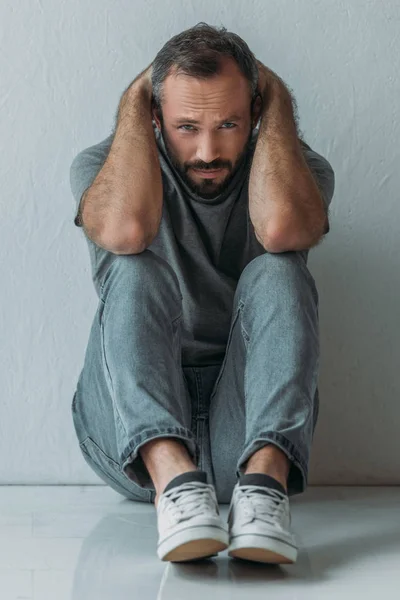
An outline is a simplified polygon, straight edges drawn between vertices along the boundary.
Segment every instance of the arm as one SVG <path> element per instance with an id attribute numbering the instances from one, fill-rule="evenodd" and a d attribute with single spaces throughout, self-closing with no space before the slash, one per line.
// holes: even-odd
<path id="1" fill-rule="evenodd" d="M 329 219 L 328 221 L 329 208 L 334 194 L 335 184 L 335 174 L 331 165 L 325 157 L 318 153 L 302 140 L 301 142 L 303 154 L 309 168 L 313 175 L 323 199 L 327 219 L 324 234 L 328 233 L 330 230 Z"/>
<path id="2" fill-rule="evenodd" d="M 249 182 L 249 213 L 257 238 L 268 252 L 283 252 L 291 250 L 305 250 L 318 243 L 329 226 L 324 200 L 316 181 L 307 164 L 297 132 L 290 93 L 279 78 L 260 63 L 260 90 L 262 94 L 264 105 L 258 138 L 254 153 Z"/>
<path id="3" fill-rule="evenodd" d="M 151 108 L 151 81 L 148 71 L 138 77 L 122 95 L 117 116 L 116 131 L 105 162 L 92 183 L 82 196 L 81 218 L 84 229 L 90 239 L 104 248 L 118 254 L 129 254 L 143 251 L 157 234 L 161 218 L 163 193 L 160 167 L 152 123 Z"/>

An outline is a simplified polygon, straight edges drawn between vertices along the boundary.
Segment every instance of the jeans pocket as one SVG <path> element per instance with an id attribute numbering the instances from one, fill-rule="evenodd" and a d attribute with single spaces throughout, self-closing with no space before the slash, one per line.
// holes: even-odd
<path id="1" fill-rule="evenodd" d="M 80 444 L 80 448 L 86 461 L 92 469 L 102 480 L 119 493 L 132 500 L 146 502 L 150 502 L 152 491 L 142 488 L 133 481 L 128 478 L 122 471 L 118 463 L 108 456 L 96 443 L 92 438 L 86 437 Z"/>

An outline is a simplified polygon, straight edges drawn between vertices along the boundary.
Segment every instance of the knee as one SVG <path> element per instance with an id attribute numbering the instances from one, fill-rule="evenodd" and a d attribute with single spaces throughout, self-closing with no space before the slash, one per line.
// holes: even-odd
<path id="1" fill-rule="evenodd" d="M 293 292 L 306 286 L 310 287 L 315 298 L 318 298 L 315 281 L 308 268 L 305 260 L 300 252 L 291 251 L 283 253 L 265 253 L 258 256 L 248 263 L 242 272 L 239 280 L 240 290 L 243 296 L 246 292 L 253 293 L 256 286 L 265 288 L 265 293 L 270 290 L 283 293 L 288 289 Z"/>
<path id="2" fill-rule="evenodd" d="M 157 290 L 159 294 L 166 294 L 170 299 L 173 295 L 182 300 L 182 295 L 178 278 L 174 270 L 168 262 L 150 250 L 147 249 L 139 254 L 123 255 L 116 255 L 104 278 L 101 288 L 101 293 L 103 298 L 109 292 L 111 288 L 117 287 L 130 295 L 131 292 L 140 293 L 146 293 L 150 290 Z"/>

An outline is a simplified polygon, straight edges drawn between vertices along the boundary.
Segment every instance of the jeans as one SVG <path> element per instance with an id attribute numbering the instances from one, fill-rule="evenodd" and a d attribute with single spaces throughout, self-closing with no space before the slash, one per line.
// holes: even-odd
<path id="1" fill-rule="evenodd" d="M 162 257 L 147 249 L 140 254 L 115 256 L 103 278 L 98 306 L 92 324 L 84 361 L 72 402 L 73 421 L 83 457 L 95 473 L 108 485 L 125 497 L 135 501 L 154 502 L 156 491 L 139 451 L 140 447 L 151 439 L 168 437 L 181 440 L 197 468 L 207 472 L 208 482 L 214 484 L 219 503 L 229 503 L 238 477 L 244 473 L 244 464 L 256 450 L 272 443 L 282 450 L 291 462 L 287 483 L 289 496 L 301 493 L 306 489 L 310 451 L 318 415 L 319 401 L 317 385 L 319 362 L 318 296 L 314 280 L 301 253 L 289 252 L 274 254 L 267 252 L 250 261 L 242 271 L 235 292 L 230 327 L 224 359 L 220 364 L 205 366 L 181 366 L 182 297 L 175 271 Z"/>

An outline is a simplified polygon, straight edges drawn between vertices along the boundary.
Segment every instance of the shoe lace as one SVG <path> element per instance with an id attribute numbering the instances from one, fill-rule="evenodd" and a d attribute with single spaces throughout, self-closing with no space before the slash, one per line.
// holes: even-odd
<path id="1" fill-rule="evenodd" d="M 237 501 L 237 514 L 242 524 L 249 523 L 256 519 L 261 520 L 270 525 L 281 527 L 281 523 L 286 510 L 287 500 L 287 496 L 277 490 L 269 488 L 263 488 L 263 492 L 267 491 L 268 495 L 260 492 L 259 486 L 245 485 L 236 487 Z"/>
<path id="2" fill-rule="evenodd" d="M 213 488 L 211 484 L 205 484 L 201 482 L 187 482 L 165 493 L 160 502 L 163 502 L 164 506 L 172 518 L 177 521 L 184 521 L 196 516 L 204 510 L 212 509 L 217 510 L 213 492 Z"/>

